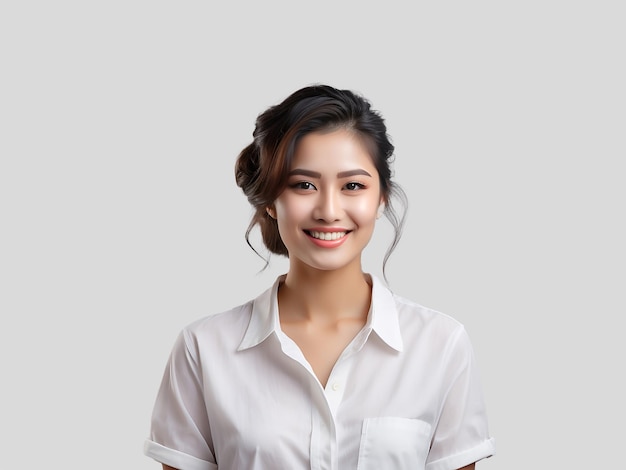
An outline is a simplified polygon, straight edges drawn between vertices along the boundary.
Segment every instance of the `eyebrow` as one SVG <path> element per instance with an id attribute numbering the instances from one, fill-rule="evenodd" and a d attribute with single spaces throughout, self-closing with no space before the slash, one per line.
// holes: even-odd
<path id="1" fill-rule="evenodd" d="M 289 176 L 296 175 L 306 176 L 319 179 L 322 177 L 321 173 L 309 170 L 303 169 L 295 169 L 289 172 Z M 353 176 L 360 175 L 371 177 L 371 174 L 366 171 L 362 169 L 355 169 L 337 173 L 337 178 L 344 178 Z"/>

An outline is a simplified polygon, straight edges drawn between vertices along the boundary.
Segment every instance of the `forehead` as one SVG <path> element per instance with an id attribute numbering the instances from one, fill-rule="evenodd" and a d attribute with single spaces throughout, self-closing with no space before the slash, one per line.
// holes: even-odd
<path id="1" fill-rule="evenodd" d="M 368 148 L 357 134 L 344 129 L 340 129 L 329 132 L 316 132 L 307 134 L 297 144 L 292 162 L 291 169 L 304 167 L 322 172 L 327 171 L 339 171 L 360 168 L 366 168 L 375 171 L 375 167 Z"/>

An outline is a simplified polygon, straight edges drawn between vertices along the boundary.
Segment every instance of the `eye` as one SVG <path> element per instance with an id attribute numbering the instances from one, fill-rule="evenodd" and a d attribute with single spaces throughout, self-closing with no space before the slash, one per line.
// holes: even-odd
<path id="1" fill-rule="evenodd" d="M 345 185 L 345 189 L 349 191 L 354 191 L 358 190 L 366 188 L 364 187 L 366 186 L 362 184 L 357 182 L 350 182 Z"/>
<path id="2" fill-rule="evenodd" d="M 307 181 L 300 181 L 289 185 L 294 189 L 307 191 L 316 189 L 314 185 L 311 183 Z"/>

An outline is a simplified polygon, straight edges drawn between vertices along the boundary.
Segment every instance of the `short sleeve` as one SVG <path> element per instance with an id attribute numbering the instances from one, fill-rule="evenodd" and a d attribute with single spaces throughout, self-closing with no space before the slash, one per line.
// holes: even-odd
<path id="1" fill-rule="evenodd" d="M 492 456 L 495 452 L 495 440 L 489 436 L 486 409 L 473 351 L 469 338 L 464 328 L 460 327 L 450 345 L 445 383 L 448 384 L 438 422 L 436 426 L 426 466 L 426 470 L 450 470 L 460 468 L 487 457 Z"/>
<path id="2" fill-rule="evenodd" d="M 212 450 L 212 442 L 202 384 L 202 376 L 196 351 L 188 346 L 193 343 L 185 329 L 177 338 L 168 361 L 157 396 L 152 416 L 150 436 L 144 443 L 144 453 L 157 461 L 181 470 L 213 470 L 217 468 Z"/>

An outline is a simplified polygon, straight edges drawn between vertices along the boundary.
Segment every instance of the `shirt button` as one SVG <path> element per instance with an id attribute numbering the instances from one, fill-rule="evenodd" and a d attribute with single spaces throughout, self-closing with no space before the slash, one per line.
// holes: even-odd
<path id="1" fill-rule="evenodd" d="M 336 382 L 334 383 L 333 383 L 331 388 L 332 388 L 333 391 L 338 391 L 341 387 L 340 383 Z"/>

